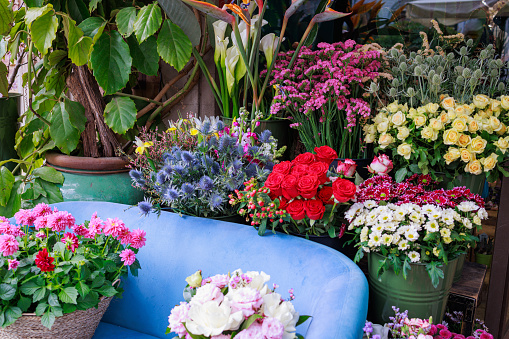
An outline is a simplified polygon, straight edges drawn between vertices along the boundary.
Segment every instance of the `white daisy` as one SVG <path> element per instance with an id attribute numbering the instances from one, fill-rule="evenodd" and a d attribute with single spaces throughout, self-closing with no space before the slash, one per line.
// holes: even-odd
<path id="1" fill-rule="evenodd" d="M 368 241 L 368 246 L 372 247 L 379 246 L 380 246 L 382 239 L 382 237 L 380 233 L 378 232 L 372 232 L 369 236 L 370 242 L 374 243 L 372 244 L 374 245 L 370 245 Z"/>
<path id="2" fill-rule="evenodd" d="M 378 204 L 373 200 L 368 200 L 363 203 L 364 207 L 365 207 L 369 209 L 376 207 Z"/>
<path id="3" fill-rule="evenodd" d="M 408 242 L 409 241 L 403 240 L 399 242 L 398 249 L 401 250 L 405 250 L 409 247 Z"/>
<path id="4" fill-rule="evenodd" d="M 393 237 L 392 243 L 395 245 L 396 245 L 400 242 L 401 238 L 402 237 L 398 234 L 394 234 Z"/>
<path id="5" fill-rule="evenodd" d="M 382 244 L 387 246 L 391 245 L 391 244 L 393 240 L 393 236 L 388 234 L 384 234 L 382 237 Z"/>
<path id="6" fill-rule="evenodd" d="M 415 251 L 412 251 L 407 254 L 407 255 L 410 259 L 410 261 L 416 263 L 414 262 L 419 262 L 420 258 L 420 254 L 419 253 Z"/>
<path id="7" fill-rule="evenodd" d="M 437 221 L 435 220 L 429 220 L 424 226 L 427 232 L 433 233 L 439 231 L 439 225 Z"/>
<path id="8" fill-rule="evenodd" d="M 416 229 L 412 228 L 409 228 L 405 233 L 405 238 L 409 241 L 414 242 L 419 239 L 419 235 Z"/>
<path id="9" fill-rule="evenodd" d="M 451 231 L 450 230 L 446 228 L 442 228 L 441 230 L 440 228 L 440 233 L 443 238 L 449 238 L 451 234 Z"/>
<path id="10" fill-rule="evenodd" d="M 442 215 L 441 219 L 445 224 L 449 225 L 453 225 L 454 223 L 454 214 L 453 210 L 449 209 L 446 209 Z"/>
<path id="11" fill-rule="evenodd" d="M 374 225 L 376 223 L 378 216 L 378 214 L 374 211 L 372 211 L 368 213 L 365 219 L 366 219 L 366 224 L 369 225 Z"/>
<path id="12" fill-rule="evenodd" d="M 473 211 L 478 209 L 479 208 L 474 202 L 470 201 L 464 201 L 457 206 L 457 207 L 460 211 L 467 212 Z"/>
<path id="13" fill-rule="evenodd" d="M 382 213 L 378 216 L 378 220 L 382 223 L 387 222 L 389 222 L 393 220 L 393 214 L 391 210 L 389 210 Z"/>
<path id="14" fill-rule="evenodd" d="M 412 220 L 414 222 L 420 222 L 421 218 L 420 212 L 419 214 L 417 211 L 412 212 L 409 216 L 410 220 Z"/>

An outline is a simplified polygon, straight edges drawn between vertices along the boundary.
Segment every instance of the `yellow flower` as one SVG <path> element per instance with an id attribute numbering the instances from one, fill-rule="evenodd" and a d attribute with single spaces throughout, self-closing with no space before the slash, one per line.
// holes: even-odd
<path id="1" fill-rule="evenodd" d="M 470 120 L 470 121 L 468 125 L 468 129 L 470 133 L 474 133 L 478 131 L 479 129 L 479 125 L 477 120 L 474 119 Z"/>
<path id="2" fill-rule="evenodd" d="M 447 112 L 442 112 L 440 116 L 439 117 L 440 120 L 442 124 L 448 123 L 450 120 L 448 116 Z"/>
<path id="3" fill-rule="evenodd" d="M 447 165 L 448 165 L 454 161 L 453 155 L 451 153 L 447 152 L 443 157 L 445 160 Z"/>
<path id="4" fill-rule="evenodd" d="M 453 159 L 453 161 L 461 157 L 461 153 L 459 149 L 453 147 L 449 147 L 448 152 L 449 153 L 452 155 Z"/>
<path id="5" fill-rule="evenodd" d="M 175 127 L 171 127 L 167 129 L 166 132 L 167 133 L 169 133 L 178 129 Z"/>
<path id="6" fill-rule="evenodd" d="M 466 173 L 472 173 L 470 174 L 478 175 L 482 173 L 482 166 L 479 160 L 473 160 L 465 166 L 465 169 L 464 169 Z"/>
<path id="7" fill-rule="evenodd" d="M 473 160 L 475 159 L 475 155 L 468 150 L 469 149 L 464 148 L 460 150 L 460 157 L 463 162 L 468 163 Z"/>
<path id="8" fill-rule="evenodd" d="M 383 121 L 379 123 L 376 128 L 379 133 L 383 133 L 387 131 L 389 126 L 388 122 L 387 121 Z"/>
<path id="9" fill-rule="evenodd" d="M 409 109 L 409 112 L 408 117 L 409 117 L 413 119 L 416 114 L 417 114 L 417 110 L 416 109 L 412 107 L 412 108 Z"/>
<path id="10" fill-rule="evenodd" d="M 457 145 L 463 148 L 466 148 L 471 142 L 471 137 L 468 135 L 464 134 L 460 134 L 460 136 L 458 140 Z"/>
<path id="11" fill-rule="evenodd" d="M 459 138 L 459 133 L 454 129 L 450 129 L 445 131 L 443 136 L 444 142 L 444 144 L 449 145 L 455 145 L 457 142 Z"/>
<path id="12" fill-rule="evenodd" d="M 437 131 L 428 126 L 424 128 L 423 128 L 421 132 L 421 134 L 422 138 L 433 141 L 437 139 L 438 138 L 438 134 Z"/>
<path id="13" fill-rule="evenodd" d="M 470 105 L 464 104 L 463 106 L 465 114 L 468 115 L 472 114 L 473 113 L 473 109 Z"/>
<path id="14" fill-rule="evenodd" d="M 450 237 L 445 237 L 443 238 L 442 238 L 445 244 L 448 244 L 452 242 L 452 238 Z"/>
<path id="15" fill-rule="evenodd" d="M 426 106 L 427 111 L 432 114 L 435 114 L 439 108 L 439 105 L 435 103 L 428 103 Z"/>
<path id="16" fill-rule="evenodd" d="M 155 144 L 154 143 L 150 141 L 148 142 L 144 142 L 140 139 L 137 136 L 135 139 L 136 149 L 136 153 L 141 154 L 143 154 L 147 148 L 151 147 Z"/>
<path id="17" fill-rule="evenodd" d="M 190 134 L 193 136 L 198 134 L 199 132 L 196 128 L 192 128 L 190 131 Z"/>
<path id="18" fill-rule="evenodd" d="M 375 134 L 376 132 L 376 126 L 373 124 L 368 124 L 370 125 L 365 125 L 363 128 L 366 133 L 369 134 Z"/>
<path id="19" fill-rule="evenodd" d="M 434 247 L 433 250 L 433 254 L 438 257 L 440 253 L 440 250 L 436 247 Z"/>
<path id="20" fill-rule="evenodd" d="M 457 116 L 455 111 L 453 110 L 449 110 L 447 111 L 447 115 L 450 121 L 451 120 L 452 120 L 456 118 Z"/>
<path id="21" fill-rule="evenodd" d="M 484 171 L 486 172 L 490 171 L 495 168 L 496 165 L 498 161 L 498 157 L 496 153 L 491 153 L 488 157 L 480 159 L 480 163 L 484 166 Z"/>
<path id="22" fill-rule="evenodd" d="M 394 101 L 394 102 L 388 105 L 387 108 L 391 113 L 396 113 L 398 110 L 398 101 Z"/>
<path id="23" fill-rule="evenodd" d="M 430 127 L 436 131 L 438 131 L 442 129 L 443 128 L 443 124 L 441 120 L 434 118 L 432 119 L 430 119 L 429 124 Z M 439 116 L 442 117 L 442 116 L 443 115 Z"/>
<path id="24" fill-rule="evenodd" d="M 480 94 L 475 96 L 474 95 L 473 102 L 474 104 L 477 108 L 482 109 L 486 107 L 490 102 L 490 98 L 485 95 Z"/>
<path id="25" fill-rule="evenodd" d="M 495 131 L 501 127 L 500 124 L 501 124 L 500 120 L 496 117 L 495 116 L 491 116 L 489 119 L 489 125 L 492 130 Z"/>
<path id="26" fill-rule="evenodd" d="M 457 106 L 454 111 L 455 111 L 456 115 L 458 116 L 462 115 L 466 115 L 466 113 L 465 109 L 463 105 L 459 106 Z"/>
<path id="27" fill-rule="evenodd" d="M 385 133 L 382 133 L 379 138 L 378 143 L 380 144 L 380 148 L 384 149 L 385 148 L 390 145 L 393 141 L 393 137 L 389 134 Z"/>
<path id="28" fill-rule="evenodd" d="M 391 121 L 394 125 L 399 126 L 403 125 L 406 121 L 406 117 L 404 113 L 400 111 L 398 111 L 398 112 L 393 115 L 392 114 Z"/>
<path id="29" fill-rule="evenodd" d="M 469 147 L 469 150 L 474 153 L 482 153 L 484 150 L 487 144 L 487 141 L 481 137 L 479 135 L 471 140 L 471 143 Z"/>
<path id="30" fill-rule="evenodd" d="M 406 160 L 410 159 L 411 154 L 413 151 L 412 152 L 412 147 L 410 144 L 406 143 L 402 143 L 397 147 L 397 151 L 399 155 L 404 157 Z"/>
<path id="31" fill-rule="evenodd" d="M 420 115 L 425 115 L 427 112 L 426 108 L 423 106 L 417 108 L 417 113 Z"/>
<path id="32" fill-rule="evenodd" d="M 490 106 L 490 108 L 493 112 L 498 113 L 500 112 L 501 108 L 501 102 L 497 100 L 493 99 L 492 100 Z"/>
<path id="33" fill-rule="evenodd" d="M 422 115 L 417 115 L 419 116 L 414 117 L 414 121 L 416 126 L 419 127 L 423 126 L 426 122 L 426 116 Z"/>
<path id="34" fill-rule="evenodd" d="M 375 116 L 373 120 L 375 124 L 379 124 L 383 121 L 386 121 L 387 117 L 387 115 L 383 113 L 379 112 L 381 113 L 379 113 Z"/>
<path id="35" fill-rule="evenodd" d="M 410 134 L 410 130 L 406 127 L 398 127 L 398 131 L 397 138 L 402 141 L 406 139 L 409 135 Z"/>
<path id="36" fill-rule="evenodd" d="M 509 110 L 509 96 L 502 96 L 500 97 L 501 101 L 501 105 L 503 109 L 508 110 Z"/>
<path id="37" fill-rule="evenodd" d="M 465 131 L 467 128 L 465 120 L 461 119 L 462 118 L 458 118 L 453 121 L 452 126 L 456 131 L 461 132 Z"/>
<path id="38" fill-rule="evenodd" d="M 451 233 L 451 231 L 450 230 L 446 228 L 442 228 L 440 231 L 441 236 L 445 238 L 448 237 L 450 237 Z"/>
<path id="39" fill-rule="evenodd" d="M 505 153 L 509 147 L 509 137 L 504 138 L 500 137 L 498 141 L 494 142 L 494 145 L 499 149 L 501 150 L 504 155 Z"/>
<path id="40" fill-rule="evenodd" d="M 449 110 L 454 109 L 455 105 L 455 101 L 454 98 L 450 97 L 447 97 L 442 100 L 441 104 L 444 109 Z"/>
<path id="41" fill-rule="evenodd" d="M 500 135 L 504 135 L 506 133 L 507 129 L 506 125 L 503 123 L 501 123 L 501 125 L 497 131 L 496 129 L 497 134 Z"/>
<path id="42" fill-rule="evenodd" d="M 375 134 L 367 134 L 365 137 L 365 142 L 368 143 L 373 143 L 375 140 L 375 136 L 376 138 Z"/>
<path id="43" fill-rule="evenodd" d="M 202 270 L 199 270 L 192 275 L 186 278 L 185 280 L 189 285 L 191 287 L 196 288 L 201 287 L 202 278 L 201 271 Z"/>

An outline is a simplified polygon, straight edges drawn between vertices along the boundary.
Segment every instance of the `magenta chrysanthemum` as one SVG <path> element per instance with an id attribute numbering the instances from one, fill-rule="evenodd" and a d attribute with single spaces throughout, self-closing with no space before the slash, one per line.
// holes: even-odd
<path id="1" fill-rule="evenodd" d="M 17 268 L 19 264 L 19 261 L 15 259 L 8 259 L 8 270 L 13 270 Z"/>
<path id="2" fill-rule="evenodd" d="M 3 234 L 5 235 L 0 235 L 0 252 L 1 250 L 3 256 L 8 256 L 12 255 L 17 252 L 19 248 L 19 244 L 15 237 L 13 235 L 7 234 Z"/>
<path id="3" fill-rule="evenodd" d="M 114 219 L 108 218 L 106 222 L 105 223 L 104 230 L 104 234 L 106 235 L 110 235 L 114 237 L 118 237 L 124 230 L 125 229 L 125 225 L 121 219 L 115 218 Z"/>
<path id="4" fill-rule="evenodd" d="M 146 240 L 145 235 L 146 237 L 146 233 L 145 231 L 140 229 L 137 229 L 131 232 L 131 247 L 138 249 L 144 246 L 145 246 Z"/>
<path id="5" fill-rule="evenodd" d="M 136 261 L 135 254 L 131 249 L 126 249 L 122 251 L 119 256 L 120 256 L 121 260 L 124 264 L 124 265 L 129 266 L 131 265 Z"/>
<path id="6" fill-rule="evenodd" d="M 60 232 L 65 230 L 67 228 L 71 228 L 75 223 L 75 218 L 69 213 L 65 211 L 57 211 L 47 217 L 47 227 L 52 229 L 52 231 L 56 232 Z"/>

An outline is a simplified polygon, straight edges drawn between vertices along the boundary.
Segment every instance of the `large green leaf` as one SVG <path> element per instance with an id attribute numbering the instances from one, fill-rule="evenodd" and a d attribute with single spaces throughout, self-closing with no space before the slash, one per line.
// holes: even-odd
<path id="1" fill-rule="evenodd" d="M 16 293 L 16 289 L 12 286 L 8 284 L 3 284 L 0 284 L 0 299 L 4 300 L 2 301 L 7 301 L 12 299 Z"/>
<path id="2" fill-rule="evenodd" d="M 34 205 L 41 203 L 51 204 L 61 202 L 63 201 L 63 197 L 61 192 L 58 186 L 54 183 L 48 182 L 39 178 L 36 178 L 34 184 L 34 190 L 37 184 L 38 186 L 38 190 L 43 190 L 45 194 L 41 194 L 38 198 L 33 201 Z"/>
<path id="3" fill-rule="evenodd" d="M 72 19 L 73 19 L 79 24 L 84 20 L 90 17 L 90 13 L 88 8 L 86 4 L 85 4 L 83 0 L 66 0 L 66 5 L 69 13 Z"/>
<path id="4" fill-rule="evenodd" d="M 85 116 L 85 110 L 83 106 L 79 102 L 73 101 L 65 97 L 64 102 L 65 108 L 69 115 L 71 123 L 80 131 L 80 133 L 84 131 L 86 122 L 87 120 Z"/>
<path id="5" fill-rule="evenodd" d="M 47 13 L 53 9 L 53 6 L 50 4 L 48 4 L 42 7 L 37 7 L 29 8 L 26 12 L 25 17 L 25 21 L 28 26 L 31 27 L 32 22 L 34 21 L 41 16 Z"/>
<path id="6" fill-rule="evenodd" d="M 8 70 L 6 66 L 3 62 L 0 61 L 0 94 L 3 96 L 8 96 L 8 80 L 7 75 L 8 77 Z"/>
<path id="7" fill-rule="evenodd" d="M 169 20 L 165 20 L 163 24 L 157 40 L 157 51 L 164 61 L 171 65 L 179 71 L 183 69 L 190 59 L 192 51 L 192 43 L 182 30 L 176 25 Z"/>
<path id="8" fill-rule="evenodd" d="M 36 169 L 32 172 L 33 177 L 38 177 L 46 181 L 53 183 L 62 184 L 64 181 L 64 176 L 59 172 L 53 168 L 51 167 L 44 166 Z"/>
<path id="9" fill-rule="evenodd" d="M 10 170 L 3 166 L 1 167 L 0 168 L 0 206 L 6 206 L 8 202 L 11 195 L 13 186 L 15 181 L 15 179 L 13 175 Z"/>
<path id="10" fill-rule="evenodd" d="M 3 325 L 3 326 L 7 326 L 14 323 L 18 318 L 22 316 L 22 312 L 20 308 L 15 306 L 9 306 L 5 311 L 5 321 Z"/>
<path id="11" fill-rule="evenodd" d="M 197 46 L 200 42 L 201 34 L 200 26 L 192 10 L 185 4 L 180 0 L 158 0 L 159 4 L 166 14 L 170 20 L 181 28 L 185 33 L 191 41 L 193 46 Z"/>
<path id="12" fill-rule="evenodd" d="M 56 33 L 58 26 L 58 21 L 56 17 L 53 12 L 48 12 L 35 20 L 32 24 L 31 30 L 31 34 L 34 44 L 37 49 L 42 55 L 46 54 L 49 47 L 51 47 L 53 41 L 56 37 Z"/>
<path id="13" fill-rule="evenodd" d="M 141 9 L 134 24 L 134 31 L 138 40 L 140 44 L 144 41 L 150 36 L 157 32 L 161 25 L 162 19 L 162 15 L 160 7 L 155 3 L 145 6 Z"/>
<path id="14" fill-rule="evenodd" d="M 79 66 L 85 65 L 89 59 L 90 50 L 93 44 L 92 38 L 88 36 L 84 36 L 83 30 L 78 26 L 76 26 L 74 20 L 64 18 L 64 22 L 68 27 L 68 37 L 69 57 L 73 63 Z M 92 18 L 90 18 L 82 22 L 82 24 L 88 20 Z"/>
<path id="15" fill-rule="evenodd" d="M 130 36 L 127 40 L 130 50 L 131 55 L 133 60 L 133 66 L 143 74 L 155 76 L 158 72 L 159 66 L 159 56 L 157 52 L 157 39 L 153 36 L 151 36 L 140 45 L 134 36 Z"/>
<path id="16" fill-rule="evenodd" d="M 55 321 L 55 316 L 52 311 L 48 311 L 44 313 L 41 318 L 41 324 L 49 329 L 52 327 Z"/>
<path id="17" fill-rule="evenodd" d="M 119 134 L 123 134 L 129 129 L 133 127 L 136 120 L 137 109 L 134 102 L 130 98 L 126 97 L 115 97 L 106 105 L 104 115 L 106 124 L 115 132 Z"/>
<path id="18" fill-rule="evenodd" d="M 91 55 L 91 64 L 94 75 L 99 84 L 105 91 L 106 95 L 114 93 L 123 88 L 129 79 L 129 75 L 131 71 L 132 60 L 130 54 L 129 47 L 120 34 L 116 31 L 112 31 L 102 35 L 94 46 Z"/>
<path id="19" fill-rule="evenodd" d="M 63 289 L 62 289 L 58 295 L 60 300 L 65 303 L 69 303 L 76 304 L 76 300 L 78 296 L 78 292 L 76 288 L 74 287 L 67 287 Z"/>
<path id="20" fill-rule="evenodd" d="M 101 0 L 91 0 L 89 4 L 89 8 L 90 12 L 92 12 L 97 9 L 98 4 L 103 1 Z"/>
<path id="21" fill-rule="evenodd" d="M 79 128 L 84 126 L 82 118 L 76 118 L 79 113 L 73 112 L 69 112 L 68 109 L 74 107 L 74 105 L 67 105 L 63 102 L 59 102 L 54 108 L 51 115 L 50 135 L 59 149 L 64 153 L 68 154 L 75 149 L 78 144 L 81 132 L 85 129 Z M 78 124 L 76 127 L 71 120 L 75 120 L 74 122 Z"/>
<path id="22" fill-rule="evenodd" d="M 106 25 L 106 21 L 103 18 L 99 17 L 90 17 L 85 20 L 78 25 L 78 27 L 82 30 L 84 35 L 89 37 L 94 38 L 95 36 L 99 31 L 101 27 Z"/>
<path id="23" fill-rule="evenodd" d="M 8 33 L 11 29 L 11 28 L 10 24 L 13 18 L 13 14 L 11 10 L 9 8 L 9 1 L 7 0 L 0 0 L 0 35 L 3 35 Z"/>
<path id="24" fill-rule="evenodd" d="M 117 14 L 116 17 L 117 28 L 120 33 L 125 37 L 129 37 L 134 31 L 134 23 L 136 20 L 136 8 L 132 7 L 122 8 Z"/>

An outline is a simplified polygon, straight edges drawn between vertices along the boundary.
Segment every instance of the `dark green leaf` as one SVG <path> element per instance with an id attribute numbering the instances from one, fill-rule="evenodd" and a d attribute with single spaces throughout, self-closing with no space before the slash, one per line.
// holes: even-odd
<path id="1" fill-rule="evenodd" d="M 45 296 L 47 290 L 46 287 L 43 287 L 35 291 L 35 293 L 33 295 L 33 302 L 35 303 L 43 299 Z"/>
<path id="2" fill-rule="evenodd" d="M 94 288 L 101 286 L 104 284 L 105 278 L 102 276 L 97 276 L 92 282 L 91 287 Z"/>
<path id="3" fill-rule="evenodd" d="M 88 63 L 90 51 L 93 44 L 92 38 L 84 35 L 82 29 L 78 27 L 74 21 L 64 18 L 64 24 L 68 25 L 68 39 L 69 57 L 73 63 L 79 66 L 86 65 L 84 64 Z"/>
<path id="4" fill-rule="evenodd" d="M 111 101 L 106 105 L 104 115 L 105 121 L 108 126 L 115 132 L 119 134 L 123 134 L 129 129 L 133 127 L 136 120 L 137 109 L 135 104 L 130 98 L 126 97 L 113 97 Z"/>
<path id="5" fill-rule="evenodd" d="M 91 38 L 94 38 L 97 33 L 99 32 L 100 28 L 106 24 L 106 22 L 103 18 L 99 17 L 90 17 L 85 20 L 78 25 L 78 27 L 82 30 L 84 35 Z"/>
<path id="6" fill-rule="evenodd" d="M 4 284 L 0 284 L 0 299 L 4 301 L 7 301 L 12 299 L 16 293 L 16 288 L 8 284 L 2 283 Z"/>
<path id="7" fill-rule="evenodd" d="M 162 20 L 162 15 L 160 7 L 159 7 L 156 2 L 149 5 L 142 7 L 140 11 L 137 15 L 136 21 L 134 23 L 134 31 L 137 38 L 140 44 L 159 30 Z"/>
<path id="8" fill-rule="evenodd" d="M 41 186 L 45 193 L 44 195 L 39 198 L 35 200 L 34 199 L 34 204 L 37 204 L 43 202 L 49 204 L 60 202 L 64 201 L 63 200 L 62 194 L 57 184 L 47 182 L 36 177 L 35 182 L 36 183 L 37 183 Z"/>
<path id="9" fill-rule="evenodd" d="M 7 326 L 14 323 L 18 318 L 22 316 L 22 312 L 20 308 L 15 306 L 9 306 L 5 311 L 5 321 L 3 325 L 3 326 Z"/>
<path id="10" fill-rule="evenodd" d="M 31 280 L 25 283 L 21 286 L 21 291 L 26 295 L 32 295 L 41 287 L 42 287 L 37 281 L 36 279 L 32 280 Z"/>
<path id="11" fill-rule="evenodd" d="M 127 40 L 130 50 L 131 55 L 133 60 L 133 66 L 141 72 L 141 73 L 154 76 L 158 74 L 159 64 L 159 56 L 157 52 L 157 39 L 153 36 L 151 36 L 140 45 L 134 36 L 130 36 Z"/>
<path id="12" fill-rule="evenodd" d="M 62 302 L 76 304 L 76 300 L 78 296 L 78 292 L 76 288 L 74 287 L 67 287 L 62 289 L 58 295 L 59 298 Z"/>
<path id="13" fill-rule="evenodd" d="M 55 252 L 59 253 L 60 256 L 63 257 L 65 252 L 66 247 L 64 243 L 60 242 L 58 242 L 54 244 L 53 248 L 53 252 Z"/>
<path id="14" fill-rule="evenodd" d="M 58 20 L 53 12 L 49 12 L 37 18 L 32 24 L 31 27 L 31 33 L 32 39 L 36 48 L 43 55 L 45 55 L 51 46 L 53 41 L 56 37 L 56 33 L 58 26 Z"/>
<path id="15" fill-rule="evenodd" d="M 85 297 L 79 297 L 78 299 L 77 308 L 81 310 L 89 309 L 90 308 L 95 307 L 98 305 L 99 301 L 98 293 L 93 291 L 92 291 Z"/>
<path id="16" fill-rule="evenodd" d="M 0 35 L 8 34 L 11 29 L 10 25 L 13 19 L 12 12 L 9 5 L 9 1 L 7 0 L 0 0 Z"/>
<path id="17" fill-rule="evenodd" d="M 96 291 L 100 293 L 102 295 L 108 297 L 114 296 L 117 292 L 115 288 L 113 286 L 109 285 L 103 285 L 103 286 L 97 289 Z"/>
<path id="18" fill-rule="evenodd" d="M 438 286 L 440 278 L 444 278 L 444 274 L 442 270 L 437 266 L 440 265 L 436 262 L 432 262 L 428 264 L 427 263 L 426 268 L 427 270 L 432 282 L 432 284 L 435 288 Z"/>
<path id="19" fill-rule="evenodd" d="M 77 309 L 76 305 L 70 304 L 65 304 L 64 302 L 63 307 L 63 313 L 65 313 L 65 314 L 74 312 Z"/>
<path id="20" fill-rule="evenodd" d="M 8 95 L 8 79 L 7 81 L 8 74 L 8 70 L 5 64 L 3 62 L 1 63 L 0 64 L 0 93 L 2 96 L 7 97 Z"/>
<path id="21" fill-rule="evenodd" d="M 32 172 L 32 176 L 40 178 L 46 181 L 53 183 L 62 184 L 64 181 L 64 176 L 59 172 L 53 168 L 51 167 L 46 166 L 42 167 L 39 167 Z"/>
<path id="22" fill-rule="evenodd" d="M 134 23 L 136 20 L 136 8 L 132 7 L 122 8 L 117 14 L 116 17 L 117 28 L 120 33 L 125 37 L 129 37 L 134 31 Z"/>
<path id="23" fill-rule="evenodd" d="M 408 171 L 406 167 L 402 167 L 396 172 L 395 176 L 396 182 L 400 183 L 401 182 L 405 179 L 408 173 Z"/>
<path id="24" fill-rule="evenodd" d="M 85 297 L 90 291 L 90 289 L 86 283 L 82 281 L 80 281 L 76 286 L 78 293 L 82 296 L 80 297 Z"/>
<path id="25" fill-rule="evenodd" d="M 190 40 L 180 28 L 169 20 L 165 20 L 159 33 L 157 40 L 157 50 L 162 59 L 179 71 L 183 69 L 190 59 L 192 51 L 192 45 Z"/>
<path id="26" fill-rule="evenodd" d="M 77 147 L 80 137 L 81 131 L 75 126 L 71 122 L 70 115 L 66 108 L 64 103 L 60 101 L 55 107 L 51 115 L 51 119 L 50 134 L 56 145 L 62 152 L 69 154 Z"/>
<path id="27" fill-rule="evenodd" d="M 94 75 L 100 85 L 105 91 L 106 95 L 114 93 L 123 88 L 129 79 L 129 75 L 131 71 L 132 60 L 130 54 L 129 47 L 120 34 L 116 31 L 112 31 L 107 33 L 102 34 L 95 45 L 91 54 L 91 63 Z"/>
<path id="28" fill-rule="evenodd" d="M 92 12 L 96 10 L 98 5 L 102 0 L 91 0 L 89 4 L 89 8 L 90 12 Z"/>
<path id="29" fill-rule="evenodd" d="M 76 21 L 79 24 L 90 16 L 89 10 L 86 4 L 81 0 L 67 0 L 68 13 L 70 14 L 72 19 Z"/>
<path id="30" fill-rule="evenodd" d="M 55 321 L 55 315 L 50 311 L 46 311 L 41 318 L 41 321 L 42 325 L 50 329 L 53 325 Z"/>
<path id="31" fill-rule="evenodd" d="M 25 297 L 21 296 L 17 303 L 17 306 L 23 311 L 21 312 L 25 312 L 28 310 L 32 303 L 32 299 L 30 298 Z"/>
<path id="32" fill-rule="evenodd" d="M 312 317 L 310 316 L 300 316 L 298 321 L 295 326 L 298 326 L 306 321 L 310 318 Z"/>
<path id="33" fill-rule="evenodd" d="M 67 51 L 61 50 L 55 50 L 51 52 L 48 59 L 49 61 L 49 65 L 52 67 L 59 63 L 62 60 L 67 57 Z"/>
<path id="34" fill-rule="evenodd" d="M 0 168 L 0 206 L 4 206 L 5 207 L 9 201 L 14 184 L 15 180 L 14 176 L 8 168 L 3 166 L 1 167 Z M 15 191 L 14 194 L 16 193 Z"/>
<path id="35" fill-rule="evenodd" d="M 181 1 L 167 0 L 158 0 L 159 4 L 166 14 L 170 20 L 181 28 L 185 33 L 191 41 L 193 46 L 197 46 L 200 42 L 201 34 L 200 26 L 192 10 L 185 4 Z"/>
<path id="36" fill-rule="evenodd" d="M 46 303 L 39 303 L 36 308 L 36 310 L 35 312 L 37 316 L 41 316 L 46 310 L 48 308 L 48 304 Z"/>

